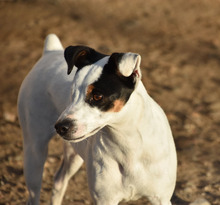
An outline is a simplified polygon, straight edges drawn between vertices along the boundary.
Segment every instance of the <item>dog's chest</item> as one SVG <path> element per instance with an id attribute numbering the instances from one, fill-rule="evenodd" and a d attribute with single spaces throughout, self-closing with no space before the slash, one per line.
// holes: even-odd
<path id="1" fill-rule="evenodd" d="M 109 136 L 104 138 L 100 138 L 96 141 L 96 145 L 92 150 L 92 155 L 89 156 L 91 161 L 87 163 L 89 164 L 95 173 L 96 179 L 92 180 L 95 184 L 93 185 L 99 190 L 103 190 L 107 182 L 109 187 L 113 187 L 111 189 L 119 190 L 123 190 L 123 198 L 126 200 L 134 200 L 140 198 L 143 194 L 146 189 L 146 182 L 148 181 L 147 170 L 147 166 L 148 162 L 147 158 L 141 149 L 131 150 L 127 147 L 122 148 L 110 140 L 108 142 Z"/>

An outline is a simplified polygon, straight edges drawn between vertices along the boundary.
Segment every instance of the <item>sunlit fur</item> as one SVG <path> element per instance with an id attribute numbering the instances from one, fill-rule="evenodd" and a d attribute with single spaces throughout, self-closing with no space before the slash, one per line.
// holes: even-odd
<path id="1" fill-rule="evenodd" d="M 163 111 L 153 99 L 147 93 L 141 81 L 140 62 L 140 55 L 132 53 L 114 53 L 110 56 L 98 55 L 96 62 L 85 63 L 82 58 L 78 64 L 81 68 L 77 72 L 77 67 L 72 65 L 77 61 L 78 55 L 69 63 L 68 68 L 64 58 L 64 51 L 58 38 L 54 35 L 49 35 L 46 41 L 43 55 L 24 80 L 20 89 L 18 100 L 18 112 L 24 140 L 24 174 L 29 193 L 28 204 L 40 204 L 40 192 L 44 163 L 47 157 L 48 143 L 55 133 L 54 125 L 57 125 L 56 130 L 62 134 L 64 146 L 63 161 L 56 174 L 52 194 L 51 204 L 60 205 L 62 201 L 69 180 L 85 161 L 90 193 L 95 205 L 116 205 L 123 200 L 134 200 L 140 197 L 147 197 L 153 205 L 171 205 L 170 199 L 174 190 L 176 179 L 176 153 L 172 135 L 168 121 Z M 93 90 L 98 88 L 105 100 L 91 104 Z M 82 47 L 70 48 L 67 60 L 71 60 L 71 53 Z M 70 126 L 62 129 L 62 123 Z M 87 53 L 83 51 L 83 59 Z"/>

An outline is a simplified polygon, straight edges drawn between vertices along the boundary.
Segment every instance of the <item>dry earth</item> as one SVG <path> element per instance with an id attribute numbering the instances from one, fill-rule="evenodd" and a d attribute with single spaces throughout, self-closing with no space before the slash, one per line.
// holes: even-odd
<path id="1" fill-rule="evenodd" d="M 93 47 L 102 52 L 109 54 L 116 51 L 123 52 L 130 51 L 140 53 L 142 57 L 142 63 L 143 81 L 150 94 L 164 109 L 170 121 L 174 136 L 178 154 L 178 175 L 176 189 L 172 200 L 174 205 L 186 205 L 200 198 L 207 199 L 211 205 L 220 205 L 220 74 L 220 0 L 193 0 L 189 1 L 181 0 L 139 0 L 135 1 L 125 0 L 96 0 L 30 1 L 0 0 L 0 121 L 0 204 L 24 204 L 27 196 L 22 167 L 22 139 L 16 111 L 16 100 L 20 84 L 25 76 L 40 56 L 45 36 L 50 33 L 56 33 L 61 39 L 65 47 L 71 44 L 84 44 Z M 62 158 L 62 140 L 56 136 L 51 142 L 49 155 L 45 167 L 41 200 L 41 204 L 48 204 L 51 193 L 51 189 L 53 182 L 53 176 Z M 88 191 L 84 166 L 70 182 L 63 204 L 73 204 L 77 205 L 92 204 Z M 142 199 L 128 204 L 143 204 L 147 201 Z"/>

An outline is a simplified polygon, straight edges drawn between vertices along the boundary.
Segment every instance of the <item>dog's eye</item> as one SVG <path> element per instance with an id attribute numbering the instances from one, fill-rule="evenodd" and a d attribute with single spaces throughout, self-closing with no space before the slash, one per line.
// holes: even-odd
<path id="1" fill-rule="evenodd" d="M 101 94 L 93 94 L 93 100 L 95 101 L 99 101 L 103 99 L 103 95 Z"/>

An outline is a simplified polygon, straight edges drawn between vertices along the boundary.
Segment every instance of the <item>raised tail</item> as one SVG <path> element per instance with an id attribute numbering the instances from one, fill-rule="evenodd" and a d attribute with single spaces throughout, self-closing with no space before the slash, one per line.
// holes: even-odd
<path id="1" fill-rule="evenodd" d="M 58 37 L 54 34 L 49 34 L 46 38 L 44 46 L 43 54 L 47 53 L 47 52 L 59 50 L 63 50 L 63 47 Z"/>

